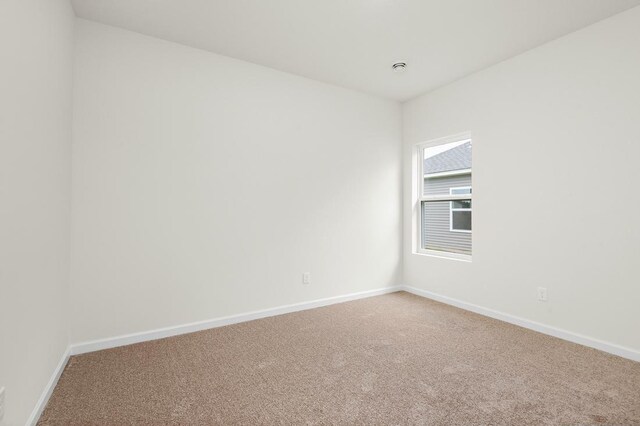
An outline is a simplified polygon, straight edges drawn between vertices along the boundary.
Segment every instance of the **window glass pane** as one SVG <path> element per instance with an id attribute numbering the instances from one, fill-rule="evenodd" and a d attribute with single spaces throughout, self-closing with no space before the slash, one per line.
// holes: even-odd
<path id="1" fill-rule="evenodd" d="M 458 230 L 471 231 L 471 223 L 472 211 L 452 211 L 451 221 L 452 221 L 452 230 Z"/>
<path id="2" fill-rule="evenodd" d="M 422 157 L 423 165 L 423 195 L 449 195 L 451 188 L 460 187 L 471 187 L 472 144 L 470 140 L 464 140 L 456 142 L 423 149 Z M 454 194 L 468 194 L 471 190 L 465 189 L 460 192 L 454 192 Z"/>
<path id="3" fill-rule="evenodd" d="M 421 246 L 423 249 L 453 253 L 464 254 L 471 255 L 471 248 L 472 234 L 468 232 L 459 232 L 451 231 L 450 214 L 452 213 L 450 209 L 451 201 L 423 201 L 421 205 L 421 217 L 422 225 Z M 471 212 L 467 211 L 461 212 L 469 216 L 469 228 L 470 230 L 470 222 Z M 452 212 L 455 214 L 459 212 Z"/>
<path id="4" fill-rule="evenodd" d="M 457 200 L 451 202 L 451 207 L 454 209 L 471 209 L 472 207 L 472 201 L 470 200 Z"/>

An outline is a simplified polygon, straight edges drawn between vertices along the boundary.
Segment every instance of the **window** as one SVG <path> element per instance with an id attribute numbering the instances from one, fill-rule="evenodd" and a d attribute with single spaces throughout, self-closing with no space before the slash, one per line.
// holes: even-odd
<path id="1" fill-rule="evenodd" d="M 416 169 L 418 177 L 418 194 L 416 207 L 419 217 L 417 225 L 417 252 L 459 259 L 470 260 L 472 249 L 472 139 L 466 134 L 424 143 L 417 146 L 417 160 Z"/>
<path id="2" fill-rule="evenodd" d="M 455 232 L 471 232 L 472 203 L 470 199 L 468 200 L 458 200 L 450 202 L 450 231 Z M 450 194 L 452 195 L 471 194 L 471 187 L 458 187 L 454 188 L 450 188 Z"/>

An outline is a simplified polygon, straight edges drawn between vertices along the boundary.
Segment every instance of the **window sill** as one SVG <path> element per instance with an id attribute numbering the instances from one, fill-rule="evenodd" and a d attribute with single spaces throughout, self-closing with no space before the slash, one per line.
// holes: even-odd
<path id="1" fill-rule="evenodd" d="M 454 253 L 450 253 L 430 250 L 421 250 L 412 253 L 415 255 L 430 257 L 459 261 L 471 263 L 472 259 L 472 255 L 467 255 Z"/>

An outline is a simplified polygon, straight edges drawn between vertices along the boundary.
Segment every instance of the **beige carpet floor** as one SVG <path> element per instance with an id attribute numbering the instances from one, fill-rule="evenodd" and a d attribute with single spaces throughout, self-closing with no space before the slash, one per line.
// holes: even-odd
<path id="1" fill-rule="evenodd" d="M 72 357 L 39 421 L 40 425 L 182 425 L 336 424 L 513 425 L 640 425 L 640 363 L 634 362 L 401 292 L 154 341 Z"/>

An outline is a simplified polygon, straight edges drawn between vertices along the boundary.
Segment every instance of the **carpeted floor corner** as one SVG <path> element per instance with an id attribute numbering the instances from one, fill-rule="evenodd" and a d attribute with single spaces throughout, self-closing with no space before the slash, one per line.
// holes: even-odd
<path id="1" fill-rule="evenodd" d="M 406 293 L 401 292 L 189 334 L 72 357 L 64 372 L 38 424 L 43 425 L 249 425 L 331 424 L 502 425 L 640 425 L 640 364 Z"/>

